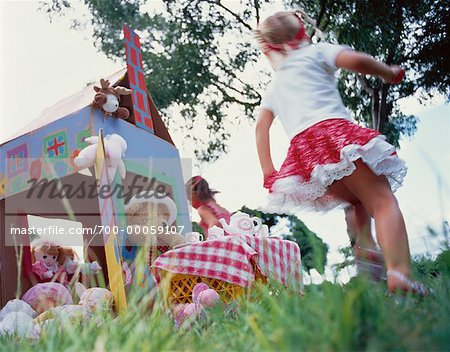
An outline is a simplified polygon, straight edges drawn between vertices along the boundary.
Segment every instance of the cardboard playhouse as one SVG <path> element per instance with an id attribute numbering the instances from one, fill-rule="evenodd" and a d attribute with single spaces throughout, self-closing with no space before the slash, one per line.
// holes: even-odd
<path id="1" fill-rule="evenodd" d="M 109 77 L 98 77 L 107 79 L 113 87 L 121 86 L 132 90 L 132 94 L 121 96 L 120 105 L 128 110 L 131 115 L 125 120 L 111 116 L 91 105 L 95 94 L 93 84 L 86 87 L 80 92 L 45 110 L 42 116 L 0 146 L 1 165 L 0 170 L 0 298 L 1 307 L 9 300 L 24 293 L 35 282 L 31 271 L 30 234 L 16 230 L 29 228 L 29 216 L 37 216 L 45 223 L 46 219 L 65 219 L 81 223 L 83 228 L 108 227 L 107 234 L 82 234 L 87 251 L 86 256 L 98 261 L 102 267 L 107 286 L 114 294 L 116 307 L 126 310 L 126 302 L 121 263 L 126 260 L 131 266 L 138 250 L 137 246 L 127 246 L 126 241 L 126 217 L 123 212 L 128 199 L 116 195 L 106 198 L 90 197 L 86 194 L 69 197 L 49 197 L 50 187 L 39 194 L 40 185 L 29 180 L 60 180 L 59 185 L 70 185 L 74 189 L 82 189 L 94 183 L 98 187 L 106 183 L 135 191 L 153 189 L 160 184 L 176 205 L 177 211 L 175 224 L 184 233 L 189 232 L 191 226 L 179 154 L 146 88 L 139 37 L 124 25 L 124 43 L 126 51 L 127 67 Z M 116 133 L 124 138 L 128 145 L 124 159 L 127 176 L 123 179 L 117 174 L 107 177 L 103 141 L 103 137 Z M 100 136 L 95 167 L 82 170 L 73 162 L 79 152 L 90 144 L 85 139 L 92 136 Z M 35 189 L 31 197 L 29 191 L 34 184 Z"/>

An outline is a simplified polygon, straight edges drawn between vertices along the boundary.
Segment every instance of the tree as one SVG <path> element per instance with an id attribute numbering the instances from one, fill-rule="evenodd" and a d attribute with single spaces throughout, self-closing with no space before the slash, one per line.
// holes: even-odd
<path id="1" fill-rule="evenodd" d="M 122 24 L 126 23 L 138 31 L 142 38 L 143 57 L 148 87 L 158 107 L 163 110 L 176 106 L 185 118 L 180 124 L 197 144 L 196 157 L 203 161 L 213 161 L 226 151 L 230 121 L 241 120 L 241 115 L 253 120 L 256 107 L 260 104 L 263 87 L 269 78 L 265 76 L 262 83 L 254 79 L 258 72 L 255 64 L 260 55 L 252 37 L 252 30 L 259 21 L 261 9 L 273 1 L 267 0 L 244 0 L 237 2 L 218 0 L 164 0 L 165 10 L 160 13 L 150 12 L 151 2 L 142 0 L 125 1 L 119 0 L 82 0 L 91 13 L 95 44 L 111 58 L 124 58 L 121 37 Z M 329 39 L 335 39 L 387 62 L 401 64 L 408 70 L 407 80 L 397 86 L 384 85 L 379 80 L 346 73 L 341 75 L 339 86 L 345 103 L 359 120 L 387 135 L 389 141 L 397 145 L 401 134 L 412 135 L 416 129 L 416 117 L 402 114 L 398 105 L 398 99 L 412 95 L 421 88 L 424 99 L 438 92 L 449 96 L 449 68 L 445 55 L 449 52 L 448 30 L 449 8 L 444 1 L 434 0 L 413 1 L 389 0 L 319 0 L 291 1 L 283 0 L 284 7 L 291 9 L 301 6 L 316 18 L 318 27 L 328 34 Z M 51 14 L 64 12 L 72 6 L 67 0 L 54 0 L 43 7 Z M 208 141 L 201 140 L 193 134 L 194 127 L 209 132 Z M 75 27 L 81 24 L 75 20 Z"/>
<path id="2" fill-rule="evenodd" d="M 286 219 L 287 221 L 285 228 L 281 229 L 281 236 L 285 239 L 296 242 L 299 246 L 301 251 L 303 269 L 309 273 L 311 269 L 316 269 L 319 273 L 323 274 L 327 260 L 328 246 L 299 219 L 295 216 L 283 214 L 277 214 L 265 213 L 261 211 L 248 208 L 244 206 L 239 210 L 253 216 L 259 217 L 263 222 L 266 225 L 271 229 L 278 225 L 282 219 Z"/>

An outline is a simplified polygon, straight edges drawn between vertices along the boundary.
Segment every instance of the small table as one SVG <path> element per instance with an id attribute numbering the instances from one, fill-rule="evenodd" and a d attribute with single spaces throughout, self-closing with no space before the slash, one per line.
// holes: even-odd
<path id="1" fill-rule="evenodd" d="M 178 280 L 190 279 L 182 283 L 184 294 L 182 303 L 190 301 L 191 289 L 198 282 L 205 282 L 204 278 L 215 280 L 214 285 L 227 283 L 235 290 L 240 291 L 235 286 L 242 288 L 250 286 L 259 275 L 274 280 L 301 293 L 303 288 L 301 258 L 299 246 L 294 242 L 275 238 L 263 238 L 246 235 L 241 236 L 228 236 L 218 239 L 195 243 L 165 252 L 156 259 L 151 267 L 151 271 L 158 285 L 168 273 L 174 274 Z M 228 300 L 234 299 L 236 295 L 231 295 Z"/>

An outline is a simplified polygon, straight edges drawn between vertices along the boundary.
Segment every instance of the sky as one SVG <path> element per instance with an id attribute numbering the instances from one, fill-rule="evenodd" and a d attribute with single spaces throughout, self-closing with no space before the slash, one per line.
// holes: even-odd
<path id="1" fill-rule="evenodd" d="M 0 73 L 1 77 L 0 94 L 0 140 L 4 140 L 38 117 L 45 108 L 80 90 L 89 82 L 96 81 L 122 68 L 125 62 L 113 62 L 93 46 L 91 28 L 77 31 L 70 29 L 70 21 L 66 18 L 57 18 L 51 24 L 46 13 L 37 10 L 38 2 L 0 1 Z M 439 240 L 429 236 L 426 227 L 431 226 L 438 229 L 443 219 L 449 220 L 450 198 L 450 107 L 444 103 L 443 97 L 436 97 L 426 106 L 419 104 L 417 96 L 401 101 L 402 112 L 419 116 L 418 131 L 413 138 L 402 140 L 398 155 L 405 160 L 409 169 L 404 185 L 396 194 L 405 219 L 409 235 L 412 254 L 439 253 Z M 265 204 L 266 191 L 262 187 L 262 177 L 257 156 L 254 134 L 254 123 L 244 120 L 232 129 L 229 153 L 213 164 L 194 165 L 194 174 L 200 174 L 210 182 L 211 186 L 221 192 L 217 197 L 219 203 L 233 212 L 245 204 L 253 209 Z M 299 217 L 330 246 L 329 264 L 338 262 L 343 259 L 336 250 L 349 244 L 342 211 L 335 211 L 325 214 L 299 213 Z M 273 158 L 276 166 L 281 165 L 288 147 L 288 140 L 280 124 L 276 122 L 271 132 Z M 171 133 L 183 158 L 191 158 L 192 147 L 183 144 L 183 134 Z M 88 16 L 81 6 L 74 14 L 78 17 Z M 173 111 L 170 119 L 180 118 Z M 193 211 L 193 220 L 199 219 Z"/>

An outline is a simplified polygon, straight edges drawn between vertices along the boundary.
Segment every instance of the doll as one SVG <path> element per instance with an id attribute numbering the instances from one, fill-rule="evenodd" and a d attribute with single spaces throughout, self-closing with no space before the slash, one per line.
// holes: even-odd
<path id="1" fill-rule="evenodd" d="M 57 281 L 63 284 L 67 284 L 67 274 L 62 266 L 58 262 L 58 258 L 60 254 L 61 247 L 50 241 L 41 239 L 32 246 L 31 255 L 33 263 L 32 266 L 32 272 L 36 274 L 39 282 Z"/>
<path id="2" fill-rule="evenodd" d="M 64 269 L 69 275 L 73 275 L 78 271 L 84 275 L 92 273 L 97 274 L 103 269 L 96 261 L 89 263 L 80 263 L 79 258 L 76 252 L 70 247 L 60 247 L 60 254 L 58 258 L 58 262 Z"/>

